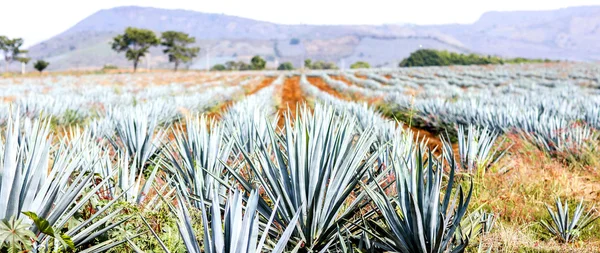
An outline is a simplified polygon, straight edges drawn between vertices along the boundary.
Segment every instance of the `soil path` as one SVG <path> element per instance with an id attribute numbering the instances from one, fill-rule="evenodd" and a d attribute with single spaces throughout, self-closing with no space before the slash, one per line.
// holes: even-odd
<path id="1" fill-rule="evenodd" d="M 341 94 L 337 91 L 332 88 L 320 77 L 307 77 L 307 79 L 312 85 L 316 87 L 322 91 L 327 93 L 339 99 L 345 100 L 349 100 L 350 99 L 346 96 Z"/>
<path id="2" fill-rule="evenodd" d="M 264 88 L 272 84 L 275 78 L 273 77 L 263 77 L 262 80 L 255 85 L 251 85 L 248 90 L 246 94 L 246 95 L 250 95 L 254 94 Z"/>
<path id="3" fill-rule="evenodd" d="M 290 117 L 294 118 L 296 116 L 298 107 L 300 107 L 305 101 L 304 95 L 302 92 L 300 85 L 300 76 L 293 76 L 285 79 L 284 83 L 281 90 L 281 104 L 278 112 L 280 117 L 278 123 L 279 127 L 283 127 L 285 122 L 285 117 L 289 108 Z"/>

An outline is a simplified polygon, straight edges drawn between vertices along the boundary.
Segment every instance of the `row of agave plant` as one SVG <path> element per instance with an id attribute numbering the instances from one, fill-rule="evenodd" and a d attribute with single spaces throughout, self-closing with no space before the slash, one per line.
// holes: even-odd
<path id="1" fill-rule="evenodd" d="M 462 125 L 454 123 L 458 125 L 456 130 L 459 154 L 458 159 L 461 165 L 461 169 L 471 175 L 481 182 L 486 172 L 505 154 L 507 149 L 502 149 L 506 140 L 497 141 L 503 131 L 487 127 L 479 128 L 471 124 L 466 128 Z M 577 238 L 582 231 L 599 218 L 594 212 L 593 208 L 584 213 L 583 199 L 576 208 L 572 218 L 568 214 L 568 202 L 562 203 L 558 197 L 555 204 L 558 212 L 554 212 L 547 204 L 547 208 L 551 221 L 542 220 L 541 223 L 548 233 L 556 237 L 559 242 L 567 243 Z M 310 84 L 303 75 L 300 81 L 300 85 L 304 93 L 322 102 L 330 104 L 337 108 L 343 108 L 349 110 L 357 117 L 360 126 L 372 126 L 379 140 L 390 139 L 390 133 L 394 127 L 386 122 L 381 115 L 372 108 L 359 105 L 351 101 L 343 101 L 334 97 L 327 93 L 318 89 Z M 366 85 L 356 86 L 348 86 L 340 81 L 334 80 L 324 73 L 312 74 L 312 76 L 318 76 L 335 90 L 342 93 L 353 92 L 359 93 L 363 98 L 374 95 L 379 96 L 378 92 L 365 91 Z M 573 144 L 583 143 L 590 139 L 578 138 L 575 142 L 571 141 L 561 143 L 559 137 L 552 140 L 558 140 L 556 147 L 541 146 L 540 149 L 552 150 L 558 150 L 566 145 L 571 145 L 569 151 L 576 152 L 575 148 L 582 148 Z M 476 213 L 472 216 L 482 217 L 482 232 L 488 231 L 494 223 L 495 216 L 484 213 Z M 545 140 L 531 133 L 521 131 L 522 136 L 538 145 L 546 144 Z M 354 83 L 373 83 L 373 80 L 361 79 L 344 73 L 345 78 Z M 389 84 L 390 80 L 378 75 L 366 73 L 368 77 L 384 84 Z M 453 154 L 449 139 L 443 139 L 444 155 Z M 557 136 L 556 132 L 546 132 L 547 136 Z M 571 136 L 563 139 L 571 140 L 575 137 Z M 497 168 L 497 171 L 503 171 L 507 168 Z M 455 158 L 446 157 L 447 161 Z M 470 218 L 466 223 L 474 219 Z M 399 121 L 397 125 L 402 125 Z M 536 142 L 536 138 L 541 141 Z"/>
<path id="2" fill-rule="evenodd" d="M 469 129 L 457 159 L 450 147 L 439 157 L 413 142 L 409 132 L 398 129 L 385 144 L 380 143 L 372 127 L 362 127 L 353 112 L 316 104 L 313 113 L 305 106 L 296 118 L 286 117 L 283 129 L 276 129 L 272 119 L 263 115 L 239 120 L 251 122 L 238 125 L 255 125 L 249 134 L 225 121 L 220 122 L 201 116 L 190 116 L 171 129 L 161 129 L 156 115 L 140 109 L 110 117 L 115 131 L 111 133 L 73 129 L 53 143 L 47 120 L 31 120 L 17 116 L 10 117 L 2 147 L 0 197 L 0 243 L 7 251 L 58 252 L 64 251 L 103 252 L 124 244 L 138 252 L 144 250 L 133 242 L 139 237 L 157 241 L 163 251 L 175 251 L 159 238 L 162 231 L 149 225 L 142 214 L 164 206 L 176 217 L 179 235 L 187 252 L 297 252 L 370 251 L 425 252 L 462 251 L 478 232 L 484 231 L 490 216 L 467 211 L 474 186 L 457 178 L 457 173 L 469 173 L 470 168 L 489 166 L 502 154 L 490 150 L 496 138 L 485 131 Z M 110 236 L 128 224 L 142 220 L 123 236 Z M 120 202 L 137 206 L 141 212 L 126 212 Z M 200 222 L 194 219 L 192 213 L 200 213 Z M 589 214 L 583 221 L 587 223 L 594 220 Z M 562 209 L 557 217 L 569 215 Z M 573 225 L 569 224 L 565 232 L 573 231 Z M 576 216 L 581 216 L 579 207 Z"/>
<path id="3" fill-rule="evenodd" d="M 76 131 L 62 138 L 53 150 L 47 122 L 26 120 L 21 124 L 19 117 L 11 118 L 3 146 L 0 212 L 3 218 L 0 228 L 2 246 L 10 253 L 26 249 L 36 252 L 59 252 L 77 250 L 83 252 L 102 252 L 126 243 L 137 252 L 143 251 L 131 241 L 144 236 L 149 240 L 157 240 L 163 252 L 173 251 L 158 236 L 162 231 L 153 229 L 140 214 L 126 213 L 114 203 L 125 202 L 139 206 L 142 212 L 166 205 L 177 221 L 178 230 L 185 252 L 352 252 L 357 251 L 436 252 L 462 252 L 475 235 L 488 231 L 494 216 L 468 211 L 473 189 L 472 183 L 462 182 L 456 177 L 475 162 L 484 161 L 481 166 L 489 166 L 488 145 L 495 137 L 486 137 L 485 145 L 477 146 L 470 137 L 464 141 L 470 142 L 457 163 L 451 148 L 444 149 L 444 156 L 438 157 L 415 144 L 400 129 L 389 144 L 372 151 L 376 138 L 369 128 L 358 133 L 356 120 L 351 113 L 317 105 L 312 114 L 305 106 L 297 118 L 286 118 L 283 130 L 278 132 L 268 123 L 266 132 L 255 131 L 256 150 L 246 150 L 242 137 L 227 131 L 223 123 L 197 116 L 186 119 L 184 127 L 171 129 L 174 139 L 168 144 L 159 144 L 163 131 L 152 131 L 156 125 L 142 117 L 129 119 L 130 124 L 117 124 L 115 136 L 106 137 L 107 146 L 91 132 Z M 579 222 L 583 208 L 579 205 L 572 222 L 568 223 L 568 210 L 559 209 L 554 227 L 569 240 L 576 226 L 588 224 L 595 219 L 589 213 Z M 105 235 L 133 220 L 136 215 L 140 215 L 142 223 L 122 239 Z M 200 213 L 200 230 L 192 217 L 190 209 Z M 139 226 L 145 226 L 152 236 L 146 236 Z M 104 199 L 103 204 L 94 206 L 90 203 Z M 389 157 L 382 163 L 380 152 Z"/>
<path id="4" fill-rule="evenodd" d="M 20 113 L 26 117 L 51 116 L 54 124 L 60 125 L 81 124 L 85 123 L 86 119 L 101 115 L 112 109 L 140 105 L 154 108 L 154 112 L 160 112 L 160 122 L 169 122 L 181 117 L 184 112 L 191 113 L 205 112 L 221 102 L 232 100 L 242 95 L 246 86 L 257 82 L 263 77 L 259 76 L 241 76 L 233 75 L 221 77 L 217 76 L 213 77 L 217 81 L 209 81 L 198 84 L 194 83 L 184 83 L 156 84 L 151 80 L 157 76 L 95 75 L 76 78 L 69 76 L 60 76 L 41 80 L 24 78 L 19 85 L 12 84 L 10 79 L 0 80 L 0 85 L 4 86 L 0 93 L 1 102 L 0 106 L 0 124 L 5 124 L 11 106 L 17 106 L 21 108 Z M 117 81 L 125 83 L 121 85 L 101 85 L 98 83 L 112 83 Z M 185 77 L 185 73 L 173 74 L 173 79 Z"/>
<path id="5" fill-rule="evenodd" d="M 313 112 L 304 106 L 296 118 L 287 117 L 283 128 L 278 130 L 271 100 L 273 90 L 283 82 L 280 77 L 274 85 L 235 105 L 218 121 L 202 116 L 190 115 L 171 126 L 162 125 L 160 114 L 141 106 L 110 111 L 104 123 L 92 124 L 83 130 L 75 128 L 58 137 L 51 137 L 48 120 L 20 118 L 18 111 L 9 119 L 2 148 L 0 192 L 0 246 L 11 252 L 28 249 L 34 252 L 67 251 L 99 252 L 126 248 L 138 252 L 145 250 L 176 252 L 242 252 L 257 251 L 344 252 L 367 251 L 427 252 L 462 251 L 477 234 L 490 230 L 494 216 L 468 209 L 474 186 L 456 175 L 482 173 L 502 157 L 504 151 L 496 150 L 498 132 L 474 127 L 459 128 L 459 151 L 456 155 L 447 141 L 440 157 L 426 150 L 423 143 L 415 143 L 410 133 L 384 121 L 369 107 L 331 99 L 327 106 L 316 104 Z M 569 242 L 578 235 L 577 231 L 594 221 L 596 217 L 579 205 L 573 218 L 560 204 L 559 210 L 547 224 L 549 231 Z M 160 235 L 171 232 L 146 222 L 145 214 L 164 208 L 176 221 L 182 247 L 174 247 Z M 155 240 L 161 249 L 145 249 L 139 239 Z M 302 89 L 310 89 L 310 84 L 303 79 Z M 320 100 L 330 99 L 315 92 Z"/>
<path id="6" fill-rule="evenodd" d="M 133 241 L 141 237 L 159 241 L 162 250 L 171 251 L 159 236 L 163 231 L 154 229 L 146 223 L 143 214 L 164 206 L 176 217 L 179 234 L 187 252 L 243 252 L 282 251 L 319 252 L 355 249 L 440 252 L 448 249 L 461 250 L 468 244 L 468 234 L 460 225 L 466 215 L 472 188 L 467 182 L 465 191 L 455 176 L 458 170 L 453 154 L 438 157 L 412 142 L 411 138 L 399 128 L 387 145 L 375 145 L 377 138 L 372 128 L 362 128 L 352 113 L 317 104 L 312 112 L 305 106 L 296 118 L 287 117 L 283 129 L 276 129 L 272 118 L 252 119 L 249 124 L 263 124 L 247 136 L 242 130 L 202 116 L 190 116 L 170 129 L 160 129 L 156 115 L 138 110 L 111 116 L 115 131 L 110 134 L 74 129 L 60 137 L 51 137 L 48 120 L 31 120 L 17 116 L 10 117 L 2 148 L 2 179 L 0 187 L 0 211 L 3 219 L 0 228 L 0 241 L 7 251 L 58 252 L 64 251 L 103 252 L 123 243 L 136 251 L 142 251 Z M 120 237 L 109 235 L 135 220 L 141 215 L 142 224 Z M 137 206 L 141 213 L 123 211 L 122 202 Z M 192 213 L 200 213 L 201 219 L 197 225 Z M 449 177 L 444 179 L 445 169 L 450 171 Z"/>
<path id="7" fill-rule="evenodd" d="M 342 85 L 322 72 L 323 79 L 335 90 L 349 94 L 359 93 L 363 98 L 384 97 L 384 102 L 381 106 L 386 113 L 410 123 L 415 126 L 442 133 L 448 131 L 455 135 L 457 125 L 473 125 L 503 133 L 516 133 L 550 154 L 554 156 L 565 156 L 583 161 L 597 143 L 598 135 L 595 129 L 600 128 L 600 105 L 598 93 L 594 87 L 600 85 L 597 77 L 598 69 L 596 65 L 576 64 L 569 68 L 570 73 L 567 77 L 559 67 L 534 66 L 516 68 L 507 66 L 499 67 L 495 70 L 488 70 L 481 67 L 466 67 L 450 70 L 446 68 L 424 68 L 392 70 L 378 70 L 341 73 L 341 76 L 354 85 Z M 367 78 L 360 78 L 355 75 L 361 75 Z M 469 86 L 464 83 L 474 83 Z M 455 78 L 454 82 L 448 78 Z"/>

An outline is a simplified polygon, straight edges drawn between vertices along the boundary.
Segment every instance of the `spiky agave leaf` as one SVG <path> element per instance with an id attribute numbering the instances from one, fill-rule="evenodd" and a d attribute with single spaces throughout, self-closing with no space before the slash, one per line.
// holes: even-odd
<path id="1" fill-rule="evenodd" d="M 464 126 L 460 125 L 458 128 L 458 143 L 459 159 L 462 169 L 470 173 L 475 171 L 486 170 L 492 165 L 494 164 L 505 154 L 506 150 L 500 150 L 501 146 L 503 142 L 498 144 L 495 149 L 493 149 L 499 136 L 497 133 L 491 131 L 486 127 L 482 128 L 478 128 L 470 124 L 466 130 Z M 448 141 L 443 143 L 448 144 Z"/>
<path id="2" fill-rule="evenodd" d="M 237 170 L 229 169 L 247 191 L 258 189 L 264 190 L 266 196 L 272 201 L 282 199 L 277 215 L 284 225 L 289 225 L 296 212 L 302 211 L 297 231 L 293 235 L 293 241 L 304 241 L 304 249 L 312 251 L 323 250 L 336 241 L 338 227 L 342 227 L 348 222 L 348 218 L 356 214 L 363 194 L 349 204 L 349 196 L 355 192 L 357 186 L 366 172 L 373 164 L 377 156 L 368 152 L 376 138 L 368 128 L 359 137 L 355 136 L 355 120 L 347 114 L 338 117 L 334 108 L 317 105 L 312 115 L 305 106 L 294 121 L 287 116 L 283 136 L 279 136 L 272 128 L 268 129 L 269 142 L 260 144 L 256 159 L 243 152 L 250 171 L 256 176 L 252 180 L 260 182 L 256 185 L 249 183 Z M 265 203 L 261 202 L 265 210 L 271 210 Z"/>
<path id="3" fill-rule="evenodd" d="M 81 146 L 85 146 L 85 142 L 91 140 L 78 136 L 71 136 L 72 140 L 61 139 L 58 148 L 50 159 L 50 139 L 48 135 L 48 124 L 44 121 L 31 121 L 26 119 L 21 132 L 19 117 L 9 118 L 9 124 L 4 145 L 4 153 L 0 160 L 2 161 L 2 183 L 0 187 L 1 194 L 5 194 L 0 201 L 0 211 L 4 215 L 19 218 L 23 212 L 31 212 L 48 223 L 48 226 L 63 229 L 68 221 L 72 219 L 91 198 L 96 197 L 97 191 L 107 186 L 110 176 L 98 182 L 92 169 L 98 161 L 98 154 L 86 156 L 81 151 Z M 83 221 L 79 226 L 70 229 L 65 233 L 74 239 L 75 247 L 84 243 L 76 238 L 93 239 L 100 235 L 99 231 L 107 231 L 113 225 L 105 226 L 110 219 L 103 221 L 94 220 L 106 214 L 108 209 L 119 197 L 115 198 L 99 210 L 89 219 Z M 38 235 L 34 243 L 35 247 L 45 244 L 49 239 L 48 235 L 39 232 L 37 227 L 29 223 L 29 229 Z M 114 218 L 119 211 L 115 211 L 108 215 Z M 102 230 L 96 230 L 102 226 Z"/>
<path id="4" fill-rule="evenodd" d="M 416 155 L 410 159 L 416 159 L 415 163 L 409 163 L 397 158 L 393 159 L 392 164 L 398 193 L 388 197 L 379 185 L 374 189 L 370 187 L 364 187 L 381 213 L 385 225 L 370 221 L 366 221 L 381 248 L 399 252 L 445 252 L 449 250 L 460 253 L 467 246 L 468 238 L 461 238 L 458 242 L 454 235 L 460 227 L 460 223 L 464 216 L 469 204 L 473 187 L 471 186 L 465 199 L 462 187 L 454 190 L 456 163 L 452 160 L 448 161 L 450 168 L 446 190 L 442 189 L 442 181 L 444 166 L 444 161 L 436 158 L 430 150 L 424 159 L 421 149 L 419 148 Z"/>
<path id="5" fill-rule="evenodd" d="M 162 147 L 162 140 L 165 135 L 165 130 L 160 130 L 156 131 L 159 121 L 159 115 L 153 110 L 147 110 L 139 106 L 133 107 L 113 108 L 108 116 L 112 120 L 116 135 L 106 137 L 117 153 L 116 164 L 118 170 L 117 179 L 121 190 L 126 192 L 125 199 L 130 202 L 140 204 L 143 202 L 152 185 L 161 165 L 154 157 L 159 153 Z M 149 176 L 145 179 L 144 171 L 149 168 L 151 169 Z"/>
<path id="6" fill-rule="evenodd" d="M 150 112 L 145 110 L 140 106 L 132 107 L 117 108 L 113 109 L 108 117 L 112 119 L 115 128 L 116 136 L 108 136 L 108 139 L 115 149 L 125 153 L 137 170 L 143 170 L 147 165 L 148 161 L 160 151 L 161 145 L 161 140 L 166 132 L 160 129 L 156 134 L 155 131 L 159 123 L 159 115 Z"/>
<path id="7" fill-rule="evenodd" d="M 190 196 L 201 196 L 206 199 L 210 199 L 212 196 L 211 190 L 218 184 L 217 180 L 223 180 L 225 167 L 221 162 L 228 160 L 233 148 L 233 142 L 226 139 L 224 135 L 224 130 L 220 123 L 212 120 L 203 115 L 186 118 L 185 123 L 185 131 L 181 126 L 176 129 L 174 133 L 175 139 L 172 145 L 168 147 L 169 166 L 170 170 L 175 176 L 180 186 L 186 187 L 189 190 L 182 193 L 194 206 L 199 207 L 199 201 L 191 201 Z M 199 197 L 195 197 L 192 199 L 199 199 Z"/>
<path id="8" fill-rule="evenodd" d="M 550 206 L 546 205 L 547 211 L 551 217 L 550 221 L 541 220 L 541 225 L 551 234 L 556 237 L 562 243 L 567 243 L 571 242 L 579 236 L 582 231 L 600 217 L 592 212 L 594 212 L 593 207 L 585 213 L 585 208 L 583 205 L 583 198 L 576 208 L 572 216 L 570 216 L 568 205 L 568 201 L 564 201 L 564 206 L 559 197 L 557 198 L 555 204 L 557 211 L 553 211 Z"/>
<path id="9" fill-rule="evenodd" d="M 203 246 L 204 252 L 211 253 L 250 253 L 270 251 L 268 252 L 282 253 L 287 244 L 299 218 L 300 212 L 297 212 L 292 219 L 292 223 L 288 226 L 277 241 L 272 240 L 269 244 L 275 246 L 271 249 L 266 249 L 266 241 L 274 219 L 279 201 L 275 202 L 275 207 L 266 224 L 261 224 L 259 219 L 258 204 L 259 195 L 253 191 L 250 194 L 244 207 L 242 201 L 244 197 L 241 192 L 235 190 L 229 197 L 226 202 L 224 216 L 221 215 L 221 208 L 218 203 L 222 202 L 220 197 L 217 193 L 217 191 L 213 191 L 213 202 L 210 208 L 206 206 L 203 200 L 200 209 L 202 217 L 204 235 L 202 247 L 197 241 L 190 216 L 185 202 L 183 198 L 179 197 L 179 206 L 177 211 L 178 221 L 177 225 L 187 250 L 193 253 L 197 252 L 200 253 Z M 262 234 L 259 241 L 260 227 L 264 227 Z"/>

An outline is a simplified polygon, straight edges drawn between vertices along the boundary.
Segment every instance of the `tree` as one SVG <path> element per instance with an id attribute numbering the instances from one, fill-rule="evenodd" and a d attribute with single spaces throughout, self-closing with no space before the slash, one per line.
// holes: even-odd
<path id="1" fill-rule="evenodd" d="M 22 63 L 22 68 L 21 73 L 24 74 L 25 74 L 25 67 L 29 62 L 32 59 L 28 57 L 18 57 L 17 60 L 18 61 Z"/>
<path id="2" fill-rule="evenodd" d="M 257 55 L 258 56 L 254 56 L 251 60 L 251 66 L 253 70 L 264 70 L 266 65 L 266 61 L 264 59 Z"/>
<path id="3" fill-rule="evenodd" d="M 137 69 L 137 67 L 140 60 L 143 57 L 148 53 L 150 47 L 158 45 L 159 41 L 155 34 L 151 30 L 128 27 L 123 34 L 117 36 L 113 38 L 112 49 L 118 52 L 126 52 L 126 56 L 128 60 L 133 61 L 134 73 Z"/>
<path id="4" fill-rule="evenodd" d="M 0 50 L 2 50 L 4 55 L 5 63 L 5 71 L 8 72 L 8 66 L 15 60 L 19 60 L 21 54 L 27 53 L 27 50 L 22 50 L 21 47 L 24 43 L 23 39 L 19 38 L 11 39 L 5 36 L 0 36 Z"/>
<path id="5" fill-rule="evenodd" d="M 197 56 L 200 49 L 199 47 L 189 47 L 189 45 L 195 43 L 195 38 L 191 37 L 187 34 L 182 32 L 172 31 L 167 31 L 162 33 L 161 38 L 162 40 L 161 45 L 166 47 L 163 52 L 168 55 L 169 61 L 170 62 L 174 63 L 174 69 L 176 72 L 180 63 L 186 63 L 190 61 Z"/>
<path id="6" fill-rule="evenodd" d="M 280 70 L 293 70 L 294 68 L 293 64 L 290 62 L 285 62 L 281 64 L 280 64 L 277 69 Z"/>
<path id="7" fill-rule="evenodd" d="M 238 68 L 238 70 L 243 71 L 252 70 L 254 69 L 252 65 L 246 63 L 241 61 L 240 60 L 237 64 Z"/>
<path id="8" fill-rule="evenodd" d="M 240 61 L 237 62 L 233 61 L 229 61 L 225 63 L 225 66 L 227 70 L 238 70 L 242 71 L 247 70 L 251 70 L 252 68 L 252 66 L 244 62 Z"/>
<path id="9" fill-rule="evenodd" d="M 222 64 L 218 64 L 214 65 L 211 69 L 211 70 L 216 71 L 222 71 L 227 70 L 226 66 Z"/>
<path id="10" fill-rule="evenodd" d="M 304 68 L 307 69 L 312 69 L 312 60 L 310 59 L 305 59 L 304 62 Z"/>
<path id="11" fill-rule="evenodd" d="M 350 66 L 351 69 L 367 69 L 371 67 L 369 63 L 363 61 L 359 61 L 357 62 L 356 62 L 351 65 Z"/>
<path id="12" fill-rule="evenodd" d="M 322 70 L 337 69 L 338 67 L 333 63 L 332 62 L 317 61 L 313 63 L 312 63 L 310 67 L 311 69 L 318 70 Z"/>
<path id="13" fill-rule="evenodd" d="M 237 70 L 237 63 L 234 61 L 227 61 L 225 64 L 226 69 L 229 70 Z"/>
<path id="14" fill-rule="evenodd" d="M 485 56 L 474 54 L 463 54 L 446 51 L 441 51 L 430 49 L 420 49 L 410 54 L 408 58 L 404 59 L 399 65 L 401 67 L 430 66 L 466 65 L 479 65 L 494 64 L 517 63 L 541 63 L 545 61 L 542 59 L 528 59 L 524 58 L 504 59 L 497 56 L 493 56 L 489 55 Z"/>
<path id="15" fill-rule="evenodd" d="M 50 63 L 43 60 L 39 60 L 34 63 L 34 68 L 41 73 L 47 68 Z"/>

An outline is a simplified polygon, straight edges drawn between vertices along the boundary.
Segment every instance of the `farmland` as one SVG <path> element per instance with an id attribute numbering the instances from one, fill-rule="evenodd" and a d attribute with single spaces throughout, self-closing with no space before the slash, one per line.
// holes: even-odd
<path id="1" fill-rule="evenodd" d="M 66 74 L 0 78 L 0 127 L 2 133 L 0 183 L 0 238 L 5 248 L 66 252 L 295 252 L 441 252 L 447 249 L 471 252 L 600 252 L 600 236 L 595 205 L 600 199 L 599 151 L 600 107 L 600 66 L 586 63 L 547 63 L 543 64 L 313 71 L 181 72 L 112 73 L 80 75 Z M 569 221 L 552 222 L 565 217 L 555 203 L 558 198 L 569 206 Z M 570 226 L 572 214 L 581 201 L 580 219 Z M 560 213 L 553 217 L 548 210 Z"/>

